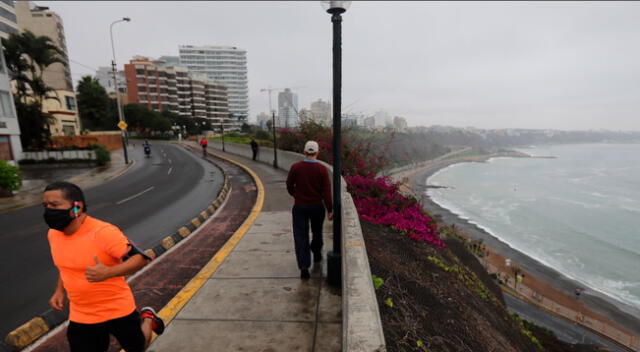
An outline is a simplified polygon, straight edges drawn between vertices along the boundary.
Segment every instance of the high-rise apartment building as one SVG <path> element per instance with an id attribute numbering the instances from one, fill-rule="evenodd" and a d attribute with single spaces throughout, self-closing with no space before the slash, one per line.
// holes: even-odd
<path id="1" fill-rule="evenodd" d="M 125 67 L 125 76 L 127 84 L 127 98 L 129 102 L 145 105 L 149 110 L 162 111 L 167 110 L 181 116 L 208 119 L 215 125 L 224 124 L 226 129 L 231 129 L 234 125 L 227 120 L 229 115 L 226 89 L 224 85 L 209 80 L 206 75 L 191 75 L 186 68 L 179 66 L 168 66 L 166 61 L 160 60 L 151 60 L 146 57 L 137 56 L 133 58 Z"/>
<path id="2" fill-rule="evenodd" d="M 282 92 L 278 92 L 278 116 L 277 127 L 290 128 L 296 127 L 299 123 L 298 114 L 298 98 L 297 94 L 292 92 L 288 87 Z"/>
<path id="3" fill-rule="evenodd" d="M 43 77 L 44 81 L 46 85 L 57 90 L 64 90 L 73 92 L 73 85 L 67 57 L 67 49 L 66 40 L 62 18 L 47 7 L 41 6 L 36 6 L 32 1 L 16 1 L 15 5 L 18 28 L 22 31 L 28 30 L 37 35 L 43 36 L 47 36 L 52 39 L 53 44 L 60 48 L 65 54 L 64 58 L 66 65 L 58 63 L 53 64 L 46 68 Z"/>
<path id="4" fill-rule="evenodd" d="M 22 148 L 20 138 L 20 130 L 12 95 L 10 79 L 4 58 L 4 54 L 0 45 L 0 160 L 8 160 L 14 163 L 22 158 Z M 17 24 L 14 5 L 12 0 L 0 0 L 0 37 L 4 38 L 8 38 L 9 34 L 19 32 Z"/>
<path id="5" fill-rule="evenodd" d="M 17 24 L 17 20 L 15 8 L 13 0 L 0 0 L 0 37 L 4 38 L 8 38 L 9 34 L 14 33 L 18 33 L 20 32 L 19 28 Z"/>
<path id="6" fill-rule="evenodd" d="M 2 50 L 2 46 L 0 46 L 0 160 L 8 160 L 14 162 L 22 158 L 22 149 L 20 137 L 20 130 L 13 99 L 11 92 L 11 86 L 9 77 L 4 58 L 4 54 Z"/>
<path id="7" fill-rule="evenodd" d="M 206 74 L 209 80 L 217 82 L 226 86 L 227 88 L 229 111 L 233 116 L 231 123 L 234 125 L 234 129 L 239 129 L 241 124 L 247 119 L 249 112 L 248 83 L 246 51 L 236 47 L 226 46 L 204 46 L 182 45 L 179 48 L 179 58 L 180 64 L 188 69 L 191 74 Z"/>

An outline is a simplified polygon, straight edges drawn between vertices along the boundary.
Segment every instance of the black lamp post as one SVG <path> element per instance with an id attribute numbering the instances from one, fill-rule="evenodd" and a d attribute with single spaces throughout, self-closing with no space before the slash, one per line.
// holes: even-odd
<path id="1" fill-rule="evenodd" d="M 341 83 L 342 79 L 341 74 L 342 69 L 341 64 L 342 57 L 341 48 L 341 25 L 342 19 L 341 14 L 344 13 L 350 4 L 350 1 L 323 1 L 322 3 L 327 12 L 332 15 L 331 20 L 333 24 L 333 154 L 333 249 L 327 253 L 327 265 L 328 273 L 327 280 L 329 284 L 336 287 L 340 287 L 342 279 L 341 274 L 341 239 L 342 235 L 341 190 L 341 151 L 340 147 L 341 141 Z"/>
<path id="2" fill-rule="evenodd" d="M 274 109 L 273 111 L 272 109 L 272 121 L 273 141 L 273 147 L 274 157 L 273 166 L 274 168 L 278 168 L 277 154 L 277 149 L 276 132 L 275 113 Z"/>
<path id="3" fill-rule="evenodd" d="M 224 128 L 223 121 L 221 121 L 220 124 L 221 133 L 222 145 L 222 151 L 225 152 L 225 148 L 224 135 Z"/>

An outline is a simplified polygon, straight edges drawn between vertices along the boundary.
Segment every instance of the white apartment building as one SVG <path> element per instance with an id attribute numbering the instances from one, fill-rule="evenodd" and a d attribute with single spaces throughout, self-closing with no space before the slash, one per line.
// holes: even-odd
<path id="1" fill-rule="evenodd" d="M 11 90 L 10 80 L 4 58 L 4 54 L 0 45 L 0 160 L 7 160 L 15 162 L 22 159 L 22 149 L 20 137 L 20 130 Z"/>
<path id="2" fill-rule="evenodd" d="M 4 38 L 8 38 L 9 34 L 14 33 L 19 33 L 20 31 L 17 24 L 16 11 L 15 12 L 14 2 L 11 0 L 0 0 L 0 37 Z"/>
<path id="3" fill-rule="evenodd" d="M 210 80 L 223 84 L 227 87 L 229 113 L 233 115 L 232 120 L 233 130 L 239 130 L 242 123 L 247 120 L 249 112 L 248 83 L 246 50 L 230 46 L 207 46 L 181 45 L 179 48 L 179 60 L 180 64 L 188 69 L 190 73 L 195 74 L 202 73 L 207 75 Z"/>
<path id="4" fill-rule="evenodd" d="M 322 99 L 318 99 L 318 100 L 310 104 L 310 108 L 311 118 L 318 123 L 328 126 L 332 125 L 332 117 L 331 104 L 327 101 L 323 101 Z"/>
<path id="5" fill-rule="evenodd" d="M 108 95 L 115 97 L 115 85 L 113 79 L 113 72 L 111 67 L 102 66 L 97 68 L 99 69 L 96 72 L 96 78 L 98 82 L 106 91 Z M 118 80 L 119 90 L 121 94 L 126 94 L 127 91 L 126 82 L 124 71 L 120 70 L 117 72 Z"/>

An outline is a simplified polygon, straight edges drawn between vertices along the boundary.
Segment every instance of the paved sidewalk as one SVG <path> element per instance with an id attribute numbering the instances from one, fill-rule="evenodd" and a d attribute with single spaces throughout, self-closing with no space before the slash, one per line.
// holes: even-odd
<path id="1" fill-rule="evenodd" d="M 326 284 L 326 260 L 314 265 L 311 270 L 312 278 L 306 281 L 300 279 L 295 257 L 291 221 L 292 198 L 287 194 L 285 185 L 286 173 L 265 164 L 254 162 L 246 158 L 219 153 L 225 157 L 238 161 L 252 169 L 260 177 L 265 189 L 265 202 L 261 213 L 248 231 L 215 272 L 170 323 L 165 332 L 150 346 L 149 351 L 304 351 L 340 351 L 342 338 L 342 300 L 337 291 Z M 331 224 L 325 221 L 324 252 L 331 247 Z"/>
<path id="2" fill-rule="evenodd" d="M 128 165 L 124 163 L 124 158 L 122 149 L 111 151 L 111 161 L 107 166 L 101 167 L 94 167 L 80 174 L 65 180 L 76 184 L 85 190 L 97 186 L 123 174 L 134 164 L 134 160 L 130 158 Z M 23 191 L 19 191 L 12 197 L 0 198 L 0 213 L 19 209 L 38 204 L 42 202 L 42 192 L 48 181 L 44 180 L 35 180 L 30 187 L 27 185 Z M 61 174 L 68 174 L 68 172 L 61 168 Z M 132 151 L 131 146 L 127 150 Z"/>

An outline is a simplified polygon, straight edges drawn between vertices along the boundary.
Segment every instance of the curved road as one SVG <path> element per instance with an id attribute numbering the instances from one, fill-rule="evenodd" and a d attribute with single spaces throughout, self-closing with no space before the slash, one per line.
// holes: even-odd
<path id="1" fill-rule="evenodd" d="M 127 173 L 113 180 L 85 191 L 89 215 L 114 224 L 124 231 L 125 235 L 144 248 L 154 245 L 162 238 L 173 233 L 209 205 L 223 185 L 223 176 L 219 169 L 195 154 L 175 144 L 152 142 L 152 158 L 145 158 L 139 141 L 129 154 L 137 162 Z M 7 333 L 33 317 L 49 309 L 48 301 L 57 279 L 57 271 L 53 265 L 46 236 L 47 228 L 42 217 L 42 206 L 34 206 L 0 215 L 0 255 L 2 266 L 0 273 L 0 317 L 0 335 L 3 339 Z"/>

